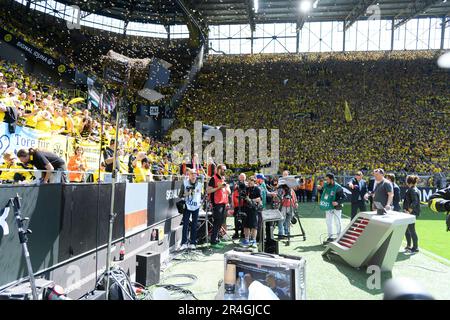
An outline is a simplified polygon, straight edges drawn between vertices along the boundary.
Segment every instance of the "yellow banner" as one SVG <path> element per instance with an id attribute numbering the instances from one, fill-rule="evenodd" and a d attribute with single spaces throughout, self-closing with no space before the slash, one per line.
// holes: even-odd
<path id="1" fill-rule="evenodd" d="M 349 105 L 347 101 L 345 101 L 345 118 L 347 122 L 351 122 L 352 120 L 352 116 L 351 111 Z"/>
<path id="2" fill-rule="evenodd" d="M 76 146 L 79 145 L 83 148 L 84 152 L 84 156 L 87 162 L 88 168 L 90 170 L 96 170 L 98 169 L 100 149 L 100 144 L 98 143 L 87 140 L 82 140 L 77 144 L 74 138 L 69 138 L 68 149 L 69 157 L 73 155 L 74 155 L 74 151 Z"/>

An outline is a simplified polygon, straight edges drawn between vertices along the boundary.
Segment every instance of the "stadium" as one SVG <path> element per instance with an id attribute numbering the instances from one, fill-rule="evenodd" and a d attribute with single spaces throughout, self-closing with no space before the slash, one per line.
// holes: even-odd
<path id="1" fill-rule="evenodd" d="M 243 300 L 450 300 L 450 232 L 450 4 L 445 0 L 111 0 L 0 0 L 0 300 L 226 300 L 228 305 Z M 183 303 L 185 315 L 198 304 Z"/>

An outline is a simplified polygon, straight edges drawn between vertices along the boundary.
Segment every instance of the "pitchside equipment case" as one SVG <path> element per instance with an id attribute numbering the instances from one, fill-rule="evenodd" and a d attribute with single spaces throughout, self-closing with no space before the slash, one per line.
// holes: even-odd
<path id="1" fill-rule="evenodd" d="M 396 260 L 406 229 L 409 224 L 415 223 L 416 217 L 413 215 L 394 211 L 390 211 L 383 215 L 378 215 L 376 211 L 371 212 L 361 212 L 355 217 L 336 241 L 329 243 L 322 255 L 329 258 L 332 253 L 336 254 L 353 267 L 359 268 L 363 266 L 378 265 L 382 271 L 391 271 Z"/>
<path id="2" fill-rule="evenodd" d="M 306 300 L 306 281 L 305 268 L 306 262 L 304 258 L 295 256 L 278 255 L 263 253 L 248 253 L 232 251 L 227 251 L 224 256 L 224 274 L 227 269 L 227 264 L 232 264 L 236 265 L 236 279 L 239 272 L 250 273 L 254 280 L 258 280 L 266 286 L 265 277 L 269 274 L 275 278 L 280 289 L 286 290 L 286 299 L 291 300 Z"/>

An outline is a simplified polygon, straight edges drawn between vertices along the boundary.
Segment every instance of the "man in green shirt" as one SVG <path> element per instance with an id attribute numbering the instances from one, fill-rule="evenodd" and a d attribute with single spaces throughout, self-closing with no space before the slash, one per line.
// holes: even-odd
<path id="1" fill-rule="evenodd" d="M 266 205 L 267 203 L 266 199 L 269 192 L 266 185 L 265 180 L 265 176 L 262 174 L 256 174 L 256 177 L 258 185 L 259 186 L 261 191 L 262 205 L 263 209 L 266 209 Z"/>
<path id="2" fill-rule="evenodd" d="M 319 192 L 321 193 L 319 206 L 321 211 L 325 211 L 326 217 L 327 228 L 328 236 L 326 243 L 333 241 L 340 235 L 341 231 L 341 226 L 342 204 L 346 198 L 345 194 L 341 185 L 335 182 L 334 174 L 328 173 L 326 176 L 325 182 L 323 187 L 318 186 Z M 333 234 L 333 224 L 336 228 L 336 232 Z"/>

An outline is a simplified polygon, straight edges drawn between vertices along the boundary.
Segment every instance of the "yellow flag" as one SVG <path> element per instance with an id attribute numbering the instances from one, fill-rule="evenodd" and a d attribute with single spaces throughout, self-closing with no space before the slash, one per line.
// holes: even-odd
<path id="1" fill-rule="evenodd" d="M 345 101 L 345 118 L 347 122 L 351 122 L 352 120 L 352 116 L 350 108 L 347 101 Z"/>

